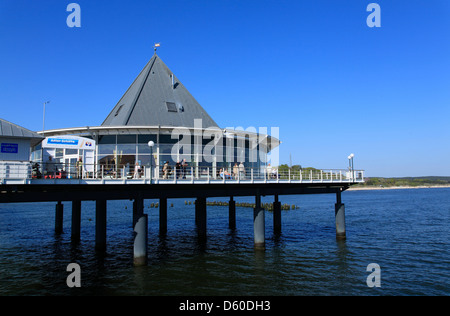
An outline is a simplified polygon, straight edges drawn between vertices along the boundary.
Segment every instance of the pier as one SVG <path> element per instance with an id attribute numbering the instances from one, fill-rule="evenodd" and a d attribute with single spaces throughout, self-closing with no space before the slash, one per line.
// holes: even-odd
<path id="1" fill-rule="evenodd" d="M 282 232 L 281 196 L 303 194 L 336 194 L 336 238 L 345 238 L 345 208 L 340 194 L 354 184 L 364 181 L 364 171 L 353 169 L 353 154 L 349 156 L 349 168 L 340 170 L 331 169 L 297 168 L 279 169 L 270 165 L 278 165 L 279 127 L 269 127 L 220 128 L 155 52 L 151 58 L 102 123 L 98 126 L 86 126 L 33 132 L 1 119 L 0 138 L 1 143 L 0 162 L 0 203 L 55 202 L 55 232 L 59 234 L 63 231 L 64 202 L 72 203 L 72 241 L 80 241 L 81 209 L 83 201 L 95 201 L 95 248 L 103 252 L 107 247 L 107 200 L 133 200 L 132 217 L 134 236 L 134 265 L 145 265 L 147 260 L 148 230 L 148 216 L 144 212 L 144 199 L 159 199 L 159 230 L 161 235 L 167 234 L 170 221 L 167 215 L 168 199 L 195 198 L 195 221 L 199 238 L 205 239 L 207 235 L 207 199 L 215 197 L 229 198 L 229 228 L 236 229 L 236 203 L 234 198 L 243 196 L 254 197 L 254 249 L 265 249 L 265 210 L 261 204 L 261 197 L 273 196 L 273 216 L 275 233 Z"/>
<path id="2" fill-rule="evenodd" d="M 254 247 L 258 250 L 265 249 L 265 211 L 261 204 L 261 196 L 273 196 L 273 232 L 279 234 L 282 230 L 281 204 L 280 199 L 283 195 L 319 194 L 336 194 L 335 210 L 336 228 L 336 239 L 346 239 L 345 222 L 345 207 L 340 194 L 354 184 L 364 182 L 363 171 L 333 170 L 319 170 L 302 174 L 302 171 L 270 176 L 260 170 L 248 169 L 245 177 L 214 177 L 206 170 L 196 170 L 192 169 L 183 177 L 177 177 L 176 173 L 167 179 L 161 179 L 157 172 L 150 176 L 151 172 L 143 173 L 149 176 L 136 179 L 130 178 L 124 174 L 123 178 L 88 178 L 74 179 L 51 177 L 47 179 L 34 179 L 31 174 L 21 179 L 12 173 L 8 178 L 1 179 L 0 192 L 0 203 L 47 202 L 55 202 L 55 233 L 61 233 L 63 229 L 64 202 L 72 203 L 71 226 L 71 237 L 73 242 L 80 241 L 81 206 L 83 201 L 96 201 L 95 232 L 95 248 L 99 251 L 105 251 L 107 247 L 107 200 L 133 200 L 132 214 L 133 228 L 135 233 L 134 248 L 134 264 L 138 266 L 147 264 L 148 228 L 148 215 L 144 213 L 144 199 L 159 199 L 159 234 L 165 236 L 170 220 L 167 216 L 168 199 L 195 198 L 195 220 L 198 236 L 205 239 L 207 234 L 207 198 L 220 197 L 228 197 L 229 229 L 236 229 L 236 206 L 235 197 L 254 197 Z"/>

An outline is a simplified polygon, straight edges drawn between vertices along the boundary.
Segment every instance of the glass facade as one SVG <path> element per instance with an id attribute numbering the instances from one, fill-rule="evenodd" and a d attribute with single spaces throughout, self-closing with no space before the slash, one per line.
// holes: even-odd
<path id="1" fill-rule="evenodd" d="M 97 160 L 99 164 L 118 164 L 122 165 L 127 164 L 134 165 L 136 162 L 145 166 L 150 165 L 151 155 L 153 154 L 152 166 L 162 166 L 167 160 L 170 165 L 174 165 L 179 161 L 186 159 L 188 166 L 197 166 L 225 168 L 230 168 L 236 163 L 244 163 L 246 167 L 253 168 L 257 168 L 263 165 L 266 158 L 266 153 L 263 147 L 248 140 L 241 141 L 236 138 L 231 139 L 201 139 L 196 141 L 194 135 L 189 139 L 182 135 L 178 137 L 164 134 L 142 135 L 107 135 L 98 137 L 98 145 Z M 154 142 L 154 147 L 150 148 L 148 145 L 149 140 Z"/>
<path id="2" fill-rule="evenodd" d="M 117 135 L 110 134 L 106 135 L 88 136 L 82 136 L 96 140 L 97 144 L 95 152 L 96 169 L 97 177 L 101 174 L 117 178 L 132 174 L 136 164 L 145 168 L 152 167 L 159 178 L 163 178 L 163 166 L 167 161 L 171 169 L 175 167 L 176 163 L 185 160 L 185 167 L 197 173 L 201 171 L 205 173 L 209 172 L 209 176 L 215 178 L 223 169 L 232 174 L 234 169 L 241 164 L 247 169 L 261 170 L 265 168 L 267 157 L 266 146 L 257 142 L 256 137 L 230 136 L 223 137 L 215 135 L 207 137 L 201 137 L 188 134 L 174 135 L 171 130 L 161 131 L 157 133 L 140 134 L 126 133 L 121 134 L 119 129 Z M 76 158 L 77 152 L 67 149 L 58 151 L 55 156 L 57 161 L 63 163 L 67 162 L 67 156 Z M 36 147 L 34 151 L 34 157 L 38 159 L 40 148 Z M 151 149 L 148 145 L 148 141 L 153 141 L 154 145 Z"/>

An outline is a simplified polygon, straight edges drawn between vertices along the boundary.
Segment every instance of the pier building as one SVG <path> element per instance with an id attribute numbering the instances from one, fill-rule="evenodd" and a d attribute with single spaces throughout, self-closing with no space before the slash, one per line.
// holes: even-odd
<path id="1" fill-rule="evenodd" d="M 155 53 L 107 116 L 101 125 L 51 130 L 45 131 L 46 140 L 33 148 L 32 160 L 45 164 L 50 155 L 55 163 L 69 175 L 73 174 L 75 162 L 79 157 L 83 157 L 83 177 L 92 178 L 107 176 L 115 178 L 128 178 L 134 176 L 136 165 L 141 170 L 139 176 L 151 173 L 158 178 L 164 178 L 164 164 L 168 163 L 171 172 L 165 177 L 173 177 L 177 169 L 180 177 L 180 171 L 193 167 L 197 176 L 216 178 L 224 176 L 236 176 L 235 164 L 262 174 L 270 158 L 269 153 L 280 145 L 277 135 L 269 135 L 261 132 L 255 127 L 237 129 L 221 128 L 216 123 L 175 75 Z M 94 155 L 85 162 L 87 152 L 73 146 L 75 137 L 82 137 L 77 144 L 86 143 L 85 139 L 90 139 Z M 59 145 L 57 150 L 50 144 L 67 144 L 68 146 Z M 183 168 L 176 169 L 176 164 L 184 162 Z M 92 166 L 87 170 L 86 165 Z"/>

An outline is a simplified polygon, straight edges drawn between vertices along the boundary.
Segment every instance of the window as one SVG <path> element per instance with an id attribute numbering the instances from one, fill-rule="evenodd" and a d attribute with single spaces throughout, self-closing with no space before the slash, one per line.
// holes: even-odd
<path id="1" fill-rule="evenodd" d="M 116 117 L 116 115 L 117 117 L 120 111 L 124 105 L 123 103 L 122 105 L 120 105 L 116 112 L 114 116 Z"/>
<path id="2" fill-rule="evenodd" d="M 116 144 L 116 135 L 102 135 L 100 136 L 99 137 L 99 144 Z"/>
<path id="3" fill-rule="evenodd" d="M 166 102 L 166 105 L 169 112 L 178 112 L 177 109 L 177 107 L 175 103 L 171 102 Z"/>

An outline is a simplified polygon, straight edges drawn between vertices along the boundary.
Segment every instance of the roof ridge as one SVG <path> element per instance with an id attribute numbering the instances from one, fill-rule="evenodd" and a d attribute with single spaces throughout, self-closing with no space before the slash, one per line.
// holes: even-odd
<path id="1" fill-rule="evenodd" d="M 129 121 L 137 102 L 147 81 L 153 67 L 157 58 L 156 51 L 149 62 L 149 64 L 152 60 L 153 58 L 153 61 L 151 65 L 148 69 L 146 76 L 145 74 L 145 79 L 143 80 L 136 96 L 132 103 L 130 110 L 128 112 L 126 120 L 125 125 L 127 125 Z"/>

